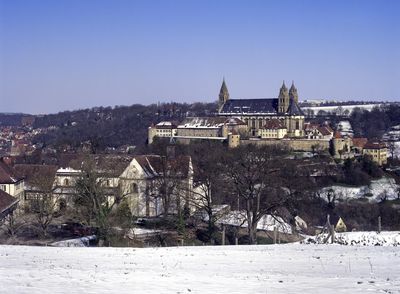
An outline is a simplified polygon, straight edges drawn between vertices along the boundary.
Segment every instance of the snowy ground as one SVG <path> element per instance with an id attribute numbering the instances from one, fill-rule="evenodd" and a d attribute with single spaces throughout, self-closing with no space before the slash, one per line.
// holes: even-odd
<path id="1" fill-rule="evenodd" d="M 323 188 L 321 191 L 321 196 L 327 199 L 327 195 L 333 191 L 336 195 L 336 199 L 341 200 L 357 199 L 366 197 L 370 202 L 379 202 L 386 195 L 388 200 L 392 199 L 396 199 L 398 196 L 397 190 L 398 186 L 393 178 L 388 178 L 384 177 L 378 180 L 373 180 L 369 186 L 352 187 L 344 186 L 337 185 Z"/>
<path id="2" fill-rule="evenodd" d="M 329 245 L 311 245 L 291 244 L 289 245 L 244 246 L 192 247 L 158 248 L 137 249 L 129 248 L 68 248 L 46 247 L 0 246 L 0 293 L 158 293 L 317 293 L 400 293 L 400 250 L 396 247 L 368 247 Z"/>
<path id="3" fill-rule="evenodd" d="M 353 232 L 335 233 L 335 243 L 343 245 L 351 245 L 374 246 L 400 246 L 400 231 L 383 231 L 379 233 L 371 231 L 371 232 L 361 232 Z M 322 244 L 326 238 L 326 234 L 319 234 L 321 235 L 307 237 L 303 242 L 313 244 L 317 243 Z"/>
<path id="4" fill-rule="evenodd" d="M 364 104 L 362 105 L 342 105 L 339 107 L 343 110 L 341 111 L 348 110 L 350 115 L 353 110 L 355 109 L 353 108 L 360 108 L 369 111 L 370 111 L 375 107 L 383 105 L 381 104 Z M 315 115 L 316 114 L 321 110 L 325 111 L 329 113 L 337 112 L 339 106 L 310 106 L 308 107 L 301 107 L 302 110 L 305 111 L 309 109 L 314 111 Z"/>

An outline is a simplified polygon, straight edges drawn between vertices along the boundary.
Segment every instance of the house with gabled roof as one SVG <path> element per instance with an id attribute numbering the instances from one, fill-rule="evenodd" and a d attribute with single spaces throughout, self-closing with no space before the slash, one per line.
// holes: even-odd
<path id="1" fill-rule="evenodd" d="M 0 159 L 0 190 L 1 190 L 16 198 L 20 201 L 23 202 L 24 198 L 24 178 L 17 173 L 14 169 L 3 161 L 3 159 Z"/>
<path id="2" fill-rule="evenodd" d="M 368 156 L 376 163 L 380 166 L 387 164 L 388 153 L 386 144 L 382 142 L 374 141 L 368 141 L 364 146 L 363 151 L 363 155 L 367 155 Z"/>
<path id="3" fill-rule="evenodd" d="M 195 207 L 191 201 L 193 186 L 193 168 L 190 156 L 167 157 L 156 155 L 142 155 L 134 157 L 127 167 L 119 177 L 120 185 L 123 194 L 127 195 L 126 199 L 132 212 L 136 216 L 148 216 L 146 217 L 159 216 L 165 214 L 173 214 L 182 209 L 187 209 L 193 212 Z"/>
<path id="4" fill-rule="evenodd" d="M 2 220 L 10 214 L 12 214 L 14 210 L 16 210 L 19 201 L 20 200 L 10 195 L 2 190 L 0 190 L 0 221 Z"/>
<path id="5" fill-rule="evenodd" d="M 263 139 L 280 139 L 284 138 L 287 134 L 287 129 L 283 122 L 277 119 L 269 119 L 263 127 L 258 130 L 258 136 Z"/>

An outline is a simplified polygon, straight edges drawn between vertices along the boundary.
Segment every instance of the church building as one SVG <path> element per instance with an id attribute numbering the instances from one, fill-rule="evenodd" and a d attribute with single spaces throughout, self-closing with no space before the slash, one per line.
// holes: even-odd
<path id="1" fill-rule="evenodd" d="M 298 105 L 298 92 L 293 82 L 289 90 L 287 88 L 284 81 L 277 98 L 243 99 L 230 99 L 229 92 L 224 79 L 219 94 L 218 116 L 234 117 L 238 117 L 247 124 L 248 132 L 249 136 L 256 136 L 259 134 L 259 130 L 264 129 L 268 124 L 267 122 L 272 119 L 280 121 L 287 130 L 287 137 L 299 137 L 304 136 L 304 114 Z"/>

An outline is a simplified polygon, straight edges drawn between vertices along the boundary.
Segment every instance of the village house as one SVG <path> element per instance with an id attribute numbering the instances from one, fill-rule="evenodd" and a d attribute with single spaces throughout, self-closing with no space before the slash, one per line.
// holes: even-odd
<path id="1" fill-rule="evenodd" d="M 266 122 L 264 126 L 258 130 L 258 136 L 263 139 L 280 139 L 284 138 L 287 134 L 287 129 L 283 122 L 277 119 L 271 119 Z"/>
<path id="2" fill-rule="evenodd" d="M 388 154 L 387 147 L 384 143 L 380 142 L 367 142 L 364 146 L 363 151 L 363 155 L 367 155 L 368 156 L 375 162 L 380 166 L 387 164 L 387 160 Z"/>
<path id="3" fill-rule="evenodd" d="M 331 141 L 333 153 L 333 157 L 343 159 L 354 155 L 351 154 L 352 142 L 352 138 L 349 136 L 344 136 L 338 131 L 336 131 L 333 136 L 333 137 Z"/>
<path id="4" fill-rule="evenodd" d="M 190 156 L 167 157 L 156 155 L 141 155 L 134 158 L 120 176 L 120 185 L 123 192 L 132 211 L 135 216 L 149 216 L 147 217 L 158 216 L 167 213 L 173 214 L 185 208 L 190 212 L 194 212 L 195 206 L 192 202 L 193 180 L 193 168 Z"/>
<path id="5" fill-rule="evenodd" d="M 75 187 L 77 181 L 82 175 L 85 165 L 89 165 L 98 176 L 98 180 L 102 185 L 110 203 L 114 202 L 116 196 L 120 196 L 119 185 L 119 177 L 120 175 L 132 159 L 132 157 L 128 155 L 83 155 L 85 156 L 72 157 L 70 161 L 66 161 L 56 171 L 53 186 L 53 194 L 62 204 L 63 200 L 67 206 L 74 206 L 72 201 L 77 192 Z"/>
<path id="6" fill-rule="evenodd" d="M 61 167 L 33 165 L 15 165 L 18 172 L 26 176 L 26 206 L 28 211 L 35 209 L 35 203 L 45 194 L 49 195 L 49 191 L 60 210 L 74 206 L 73 199 L 77 192 L 76 183 L 81 176 L 85 169 L 84 165 L 90 162 L 92 170 L 98 175 L 98 180 L 103 187 L 109 203 L 113 203 L 117 199 L 126 201 L 135 216 L 158 216 L 165 213 L 175 213 L 186 208 L 188 212 L 193 212 L 195 208 L 192 197 L 193 185 L 193 168 L 190 156 L 166 157 L 154 155 L 144 155 L 135 157 L 118 155 L 86 155 L 78 157 L 71 157 L 70 161 L 66 160 Z"/>
<path id="7" fill-rule="evenodd" d="M 24 178 L 19 175 L 14 169 L 3 161 L 3 159 L 0 159 L 0 190 L 1 190 L 14 197 L 23 204 L 24 196 Z"/>
<path id="8" fill-rule="evenodd" d="M 19 200 L 17 198 L 13 197 L 7 193 L 2 190 L 0 190 L 0 221 L 2 220 L 9 215 L 13 213 L 14 210 L 16 210 Z"/>
<path id="9" fill-rule="evenodd" d="M 363 151 L 364 147 L 368 141 L 368 139 L 366 138 L 353 138 L 352 141 L 353 142 L 352 151 L 353 152 L 355 156 L 359 156 L 363 154 Z"/>
<path id="10" fill-rule="evenodd" d="M 57 166 L 53 165 L 24 164 L 23 164 L 15 164 L 14 167 L 15 170 L 19 175 L 24 177 L 24 194 L 23 209 L 27 212 L 36 211 L 40 208 L 39 201 L 44 197 L 52 197 L 53 193 L 53 188 L 54 182 Z M 56 204 L 61 211 L 66 205 L 64 201 L 61 201 Z M 52 200 L 56 201 L 56 197 Z"/>
<path id="11" fill-rule="evenodd" d="M 163 121 L 158 123 L 154 126 L 150 126 L 148 130 L 148 144 L 152 144 L 154 137 L 168 137 L 170 138 L 176 135 L 177 127 L 177 123 L 175 122 L 167 121 Z"/>
<path id="12" fill-rule="evenodd" d="M 308 139 L 313 139 L 330 140 L 333 138 L 334 132 L 329 126 L 325 125 L 318 125 L 307 123 L 305 125 L 305 133 Z"/>

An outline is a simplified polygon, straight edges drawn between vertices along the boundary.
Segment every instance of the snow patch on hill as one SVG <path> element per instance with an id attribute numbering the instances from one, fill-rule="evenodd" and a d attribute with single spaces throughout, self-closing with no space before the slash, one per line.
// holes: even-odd
<path id="1" fill-rule="evenodd" d="M 387 200 L 395 199 L 398 197 L 398 193 L 399 185 L 396 184 L 393 178 L 384 177 L 377 180 L 373 180 L 369 186 L 352 187 L 336 185 L 323 188 L 320 193 L 321 197 L 323 197 L 326 201 L 328 198 L 328 194 L 335 194 L 337 200 L 345 200 L 366 198 L 371 202 L 377 202 L 381 200 L 385 195 Z"/>

